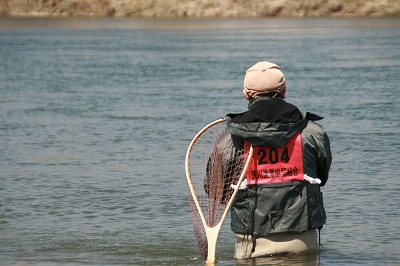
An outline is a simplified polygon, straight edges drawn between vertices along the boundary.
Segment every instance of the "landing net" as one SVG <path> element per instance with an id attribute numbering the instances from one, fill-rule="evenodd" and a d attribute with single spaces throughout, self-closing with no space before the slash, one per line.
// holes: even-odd
<path id="1" fill-rule="evenodd" d="M 227 130 L 226 122 L 224 121 L 214 125 L 209 128 L 202 134 L 201 134 L 193 145 L 188 158 L 188 166 L 191 180 L 197 198 L 205 219 L 206 226 L 213 227 L 220 221 L 226 206 L 233 192 L 231 184 L 236 184 L 237 179 L 239 179 L 243 165 L 243 151 L 234 147 L 231 136 Z M 189 203 L 194 224 L 194 231 L 200 254 L 203 258 L 207 258 L 207 236 L 201 218 L 200 213 L 196 206 L 193 196 L 189 190 Z"/>

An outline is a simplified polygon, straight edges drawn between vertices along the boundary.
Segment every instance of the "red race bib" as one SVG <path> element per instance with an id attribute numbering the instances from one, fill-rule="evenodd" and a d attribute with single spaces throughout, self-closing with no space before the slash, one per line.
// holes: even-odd
<path id="1" fill-rule="evenodd" d="M 273 147 L 253 146 L 253 157 L 246 172 L 247 184 L 249 185 L 275 183 L 286 182 L 296 180 L 304 180 L 303 156 L 302 147 L 302 141 L 300 132 L 298 132 L 283 147 Z M 250 142 L 244 140 L 245 160 L 247 160 L 248 153 L 250 146 Z"/>

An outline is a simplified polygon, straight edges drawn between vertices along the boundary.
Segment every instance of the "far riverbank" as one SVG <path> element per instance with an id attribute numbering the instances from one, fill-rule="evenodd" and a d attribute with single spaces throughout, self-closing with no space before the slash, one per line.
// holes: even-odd
<path id="1" fill-rule="evenodd" d="M 400 17 L 400 0 L 370 0 L 366 1 L 360 0 L 279 0 L 257 0 L 253 1 L 241 0 L 159 0 L 43 0 L 0 0 L 0 15 L 15 17 L 141 17 L 152 18 L 175 17 L 190 17 L 194 18 L 207 17 L 233 18 L 256 17 Z"/>

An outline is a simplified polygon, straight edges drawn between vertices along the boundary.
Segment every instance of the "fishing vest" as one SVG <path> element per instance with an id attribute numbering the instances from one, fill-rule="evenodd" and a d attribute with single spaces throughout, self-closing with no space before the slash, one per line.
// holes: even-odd
<path id="1" fill-rule="evenodd" d="M 291 232 L 298 233 L 307 231 L 314 228 L 321 228 L 325 224 L 326 216 L 323 204 L 323 198 L 318 184 L 311 184 L 304 180 L 303 148 L 302 141 L 301 132 L 297 132 L 283 147 L 273 147 L 253 146 L 253 156 L 246 173 L 247 184 L 247 188 L 239 191 L 231 210 L 231 228 L 234 232 L 255 237 L 261 237 L 276 233 L 286 233 Z M 244 141 L 245 160 L 246 159 L 250 145 L 249 141 Z"/>

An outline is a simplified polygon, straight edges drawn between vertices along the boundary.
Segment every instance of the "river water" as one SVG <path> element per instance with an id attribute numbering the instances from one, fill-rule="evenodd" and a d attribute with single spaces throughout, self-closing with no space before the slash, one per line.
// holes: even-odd
<path id="1" fill-rule="evenodd" d="M 330 135 L 333 157 L 330 179 L 323 189 L 328 221 L 320 233 L 324 249 L 297 255 L 277 256 L 237 263 L 233 257 L 234 241 L 227 222 L 222 230 L 217 249 L 217 265 L 400 265 L 400 186 L 399 175 L 400 125 L 400 19 L 176 19 L 166 20 L 128 19 L 0 19 L 0 265 L 204 265 L 198 255 L 188 203 L 184 161 L 185 153 L 191 139 L 204 125 L 228 113 L 246 110 L 247 104 L 241 93 L 244 70 L 259 61 L 266 60 L 278 63 L 286 75 L 288 90 L 286 99 L 304 111 L 317 113 L 325 117 L 320 123 Z"/>

